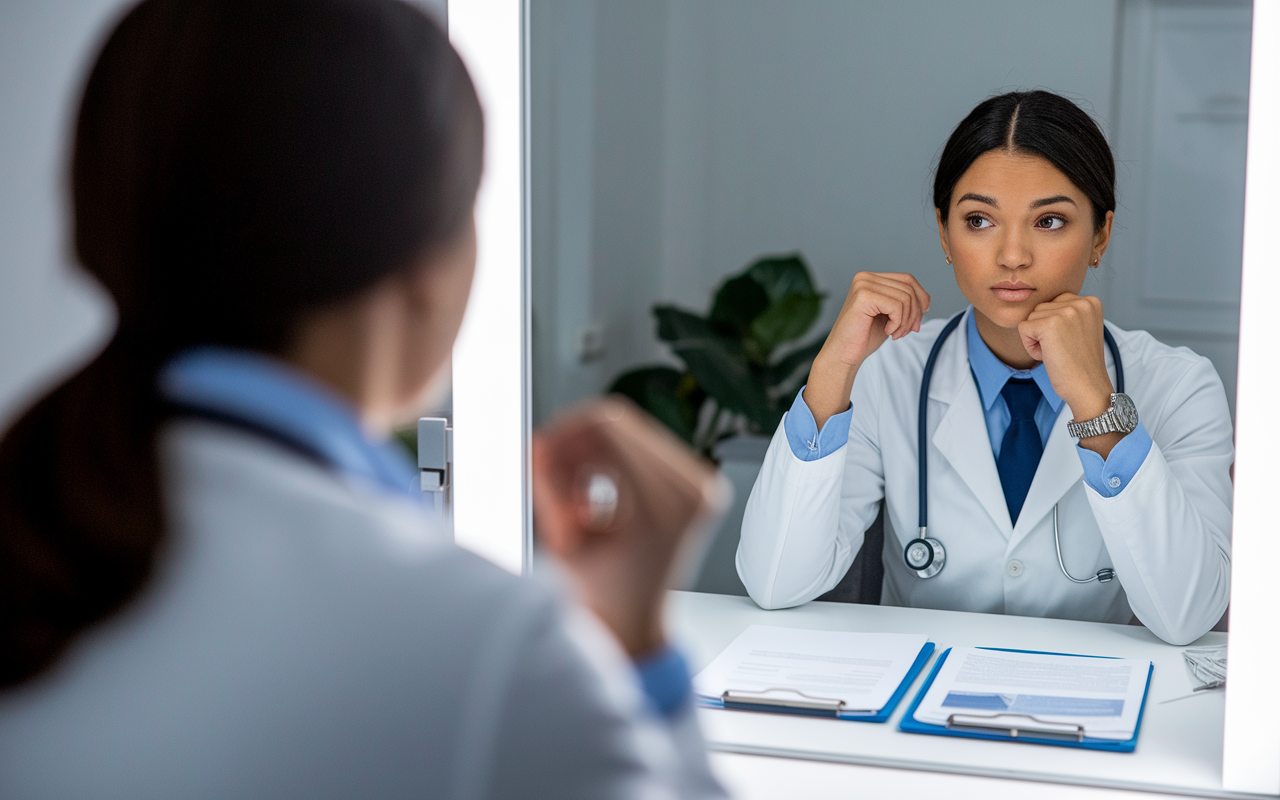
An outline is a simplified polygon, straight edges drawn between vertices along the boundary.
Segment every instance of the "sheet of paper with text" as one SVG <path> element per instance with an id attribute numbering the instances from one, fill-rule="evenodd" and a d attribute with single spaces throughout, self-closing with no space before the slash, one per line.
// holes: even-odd
<path id="1" fill-rule="evenodd" d="M 1035 722 L 1074 729 L 1078 724 L 1087 737 L 1122 740 L 1132 739 L 1141 710 L 1150 667 L 1150 661 L 1015 652 L 958 646 L 951 651 L 913 717 L 919 722 L 937 725 L 986 723 L 1017 727 L 1033 727 Z"/>
<path id="2" fill-rule="evenodd" d="M 741 634 L 695 678 L 695 691 L 703 698 L 717 700 L 727 691 L 736 693 L 814 698 L 825 700 L 844 701 L 844 711 L 874 713 L 886 705 L 908 672 L 927 640 L 925 635 L 814 630 L 752 625 Z"/>

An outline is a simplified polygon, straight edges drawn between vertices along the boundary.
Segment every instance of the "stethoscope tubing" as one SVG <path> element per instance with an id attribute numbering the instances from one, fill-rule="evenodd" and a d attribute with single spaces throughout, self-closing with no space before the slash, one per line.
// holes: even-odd
<path id="1" fill-rule="evenodd" d="M 1057 558 L 1062 574 L 1070 581 L 1077 584 L 1086 584 L 1094 582 L 1106 583 L 1114 579 L 1114 570 L 1110 568 L 1105 568 L 1089 578 L 1081 579 L 1074 577 L 1067 569 L 1064 562 L 1060 543 L 1058 519 L 1058 504 L 1055 503 L 1053 510 L 1053 524 L 1055 549 Z"/>
<path id="2" fill-rule="evenodd" d="M 921 384 L 918 412 L 918 456 L 919 528 L 922 532 L 927 529 L 928 494 L 927 490 L 928 480 L 927 447 L 928 436 L 927 425 L 928 392 L 930 387 L 932 375 L 943 343 L 955 331 L 966 312 L 961 312 L 948 321 L 932 347 L 924 368 Z"/>
<path id="3" fill-rule="evenodd" d="M 928 433 L 927 428 L 928 394 L 934 369 L 943 344 L 959 325 L 967 312 L 961 312 L 948 321 L 933 344 L 926 362 L 922 376 L 918 410 L 918 490 L 919 516 L 918 541 L 924 540 L 937 544 L 936 540 L 929 539 L 927 532 L 928 492 Z M 1114 570 L 1107 568 L 1088 579 L 1077 579 L 1068 572 L 1063 561 L 1059 537 L 1057 503 L 1053 510 L 1055 547 L 1059 564 L 1064 575 L 1074 583 L 1108 582 L 1114 578 Z M 1112 356 L 1116 379 L 1116 393 L 1124 393 L 1124 372 L 1118 346 L 1112 334 L 1104 324 L 1103 331 L 1104 341 Z M 935 569 L 927 578 L 938 573 Z M 931 566 L 927 564 L 920 571 Z"/>

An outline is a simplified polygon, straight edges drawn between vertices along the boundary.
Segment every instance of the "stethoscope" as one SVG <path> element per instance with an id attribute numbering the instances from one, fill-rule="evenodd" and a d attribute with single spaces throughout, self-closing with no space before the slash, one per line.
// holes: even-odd
<path id="1" fill-rule="evenodd" d="M 942 345 L 958 326 L 966 312 L 962 312 L 948 321 L 933 345 L 925 365 L 921 385 L 918 415 L 919 524 L 918 537 L 908 542 L 904 550 L 906 565 L 924 580 L 940 573 L 945 564 L 946 552 L 940 541 L 927 535 L 927 481 L 927 422 L 928 392 L 934 368 Z M 1115 572 L 1110 568 L 1103 568 L 1088 579 L 1077 579 L 1066 570 L 1061 551 L 1058 522 L 1058 508 L 1056 503 L 1053 512 L 1054 539 L 1058 562 L 1063 575 L 1074 583 L 1085 584 L 1093 582 L 1106 583 L 1114 580 Z M 1112 356 L 1115 369 L 1117 393 L 1124 393 L 1124 375 L 1118 347 L 1111 333 L 1104 326 L 1103 333 L 1105 342 Z"/>

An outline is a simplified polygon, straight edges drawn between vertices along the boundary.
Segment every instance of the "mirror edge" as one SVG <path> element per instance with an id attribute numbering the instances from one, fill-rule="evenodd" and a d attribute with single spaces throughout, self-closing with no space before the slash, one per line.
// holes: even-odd
<path id="1" fill-rule="evenodd" d="M 1280 0 L 1255 0 L 1251 56 L 1238 387 L 1237 392 L 1235 488 L 1233 510 L 1230 657 L 1231 678 L 1227 685 L 1223 754 L 1223 787 L 1228 790 L 1269 794 L 1280 794 L 1280 729 L 1273 722 L 1280 709 L 1280 685 L 1273 676 L 1280 649 L 1274 614 L 1280 606 L 1280 584 L 1269 570 L 1280 561 L 1280 540 L 1270 531 L 1277 469 L 1274 453 L 1280 448 L 1280 418 L 1274 413 L 1274 398 L 1280 387 L 1274 367 L 1275 317 L 1268 305 L 1280 292 L 1280 269 L 1269 239 L 1270 222 L 1280 213 L 1280 200 L 1274 189 L 1280 178 L 1280 156 L 1274 143 L 1280 140 L 1280 53 L 1269 46 L 1280 39 Z"/>
<path id="2" fill-rule="evenodd" d="M 486 114 L 485 172 L 476 207 L 478 254 L 476 274 L 462 327 L 454 347 L 453 369 L 454 417 L 454 536 L 457 542 L 514 573 L 528 572 L 531 555 L 531 531 L 527 484 L 529 454 L 528 327 L 526 269 L 524 171 L 523 63 L 525 56 L 522 0 L 449 0 L 448 35 L 468 66 Z"/>

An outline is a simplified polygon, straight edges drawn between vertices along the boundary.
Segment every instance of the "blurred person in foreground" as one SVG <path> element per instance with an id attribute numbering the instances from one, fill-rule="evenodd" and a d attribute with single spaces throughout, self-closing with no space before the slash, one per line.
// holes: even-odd
<path id="1" fill-rule="evenodd" d="M 688 669 L 664 639 L 662 597 L 680 540 L 721 502 L 711 471 L 637 412 L 615 401 L 583 407 L 535 440 L 535 501 L 544 543 L 582 603 L 568 602 L 548 583 L 514 577 L 457 547 L 426 521 L 412 468 L 385 444 L 391 427 L 413 411 L 449 356 L 476 264 L 473 206 L 482 168 L 483 116 L 466 69 L 435 22 L 398 0 L 147 0 L 127 13 L 108 38 L 88 77 L 75 126 L 69 178 L 76 255 L 116 301 L 118 330 L 98 357 L 28 409 L 0 440 L 0 792 L 4 798 L 499 798 L 720 797 L 691 708 Z M 601 474 L 617 489 L 616 502 L 590 493 Z"/>

